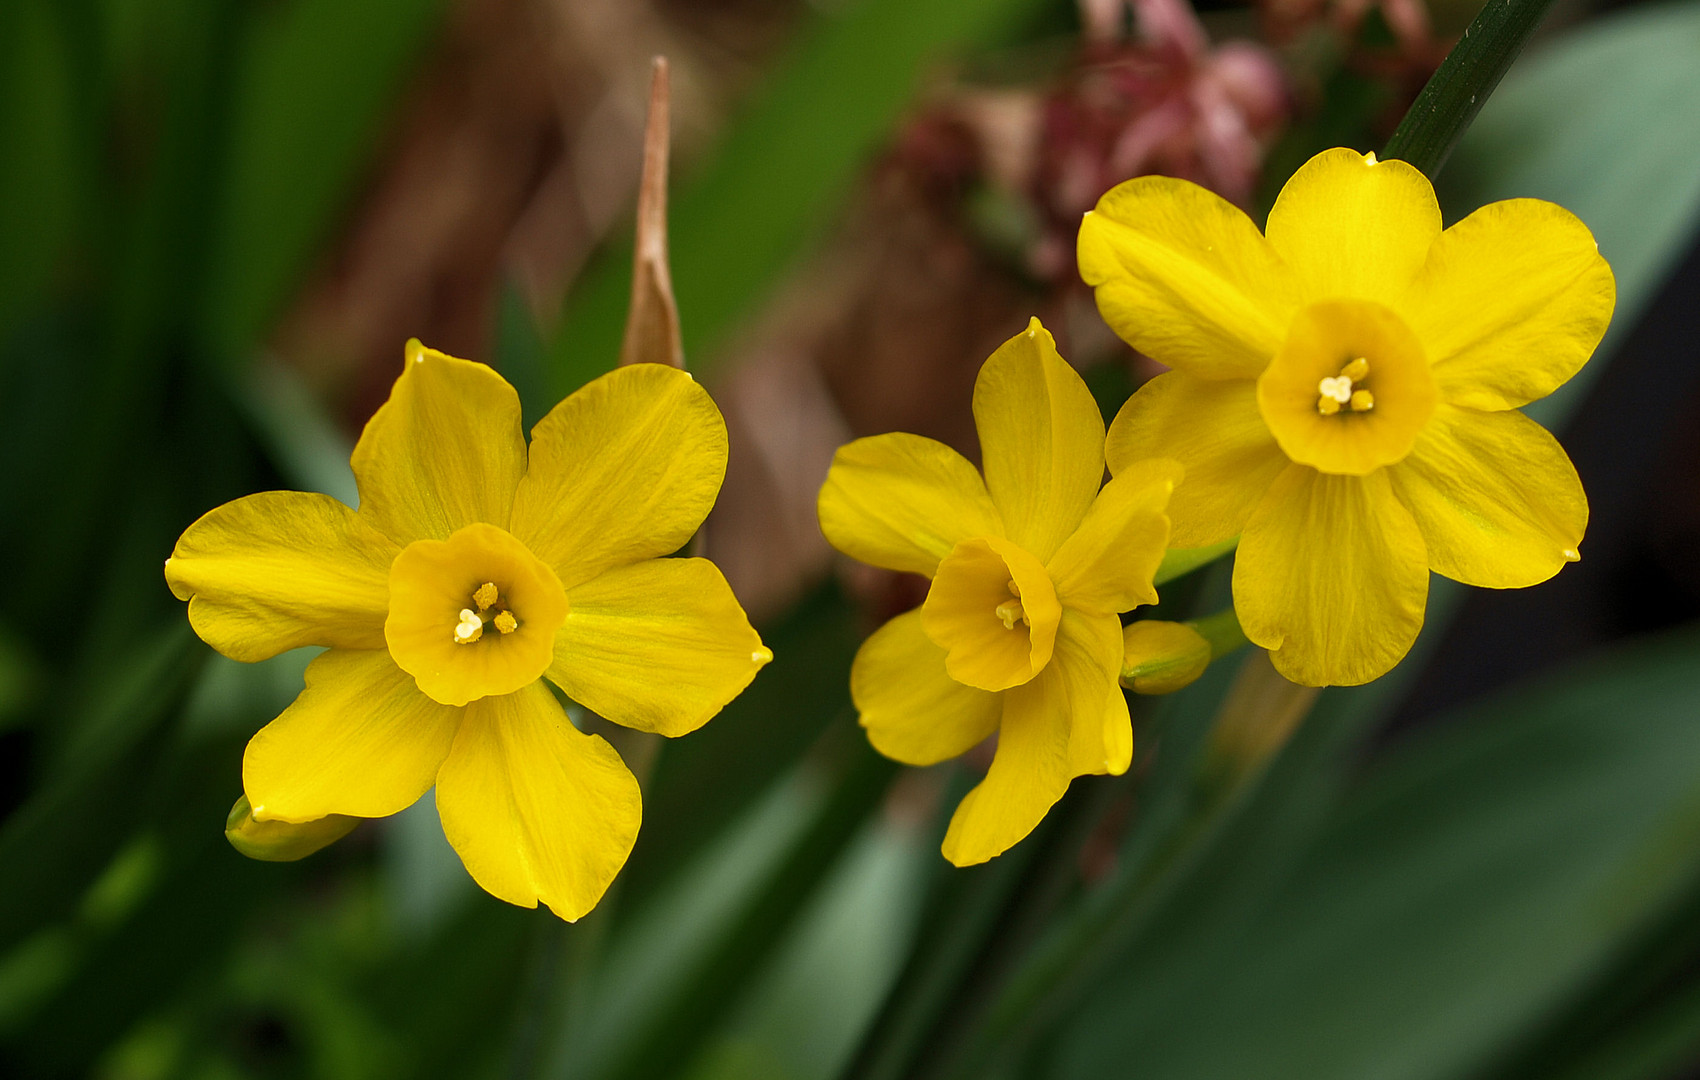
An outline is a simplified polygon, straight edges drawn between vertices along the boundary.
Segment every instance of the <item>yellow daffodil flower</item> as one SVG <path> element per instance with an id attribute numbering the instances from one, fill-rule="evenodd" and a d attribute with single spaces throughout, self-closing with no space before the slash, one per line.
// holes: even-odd
<path id="1" fill-rule="evenodd" d="M 1170 527 L 1163 510 L 1181 473 L 1171 460 L 1132 465 L 1102 489 L 1104 428 L 1099 410 L 1080 376 L 1058 355 L 1051 335 L 1035 320 L 984 363 L 973 394 L 973 410 L 983 453 L 984 475 L 953 449 L 927 438 L 897 432 L 860 439 L 838 450 L 817 504 L 822 531 L 835 548 L 863 562 L 932 579 L 924 605 L 887 622 L 862 645 L 853 664 L 850 689 L 869 739 L 879 752 L 906 764 L 931 765 L 963 753 L 995 732 L 1000 739 L 988 775 L 957 807 L 942 848 L 958 866 L 985 862 L 1029 834 L 1078 774 L 1122 774 L 1131 762 L 1130 714 L 1118 682 L 1123 652 L 1119 612 L 1157 601 L 1151 581 L 1166 547 Z"/>
<path id="2" fill-rule="evenodd" d="M 1228 202 L 1188 182 L 1156 176 L 1130 180 L 1105 195 L 1079 231 L 1079 266 L 1108 324 L 1131 345 L 1173 368 L 1136 391 L 1112 424 L 1105 453 L 1113 474 L 1157 453 L 1179 459 L 1188 478 L 1171 503 L 1176 547 L 1200 547 L 1240 536 L 1232 589 L 1244 631 L 1290 680 L 1310 685 L 1361 684 L 1384 674 L 1407 653 L 1423 622 L 1430 571 L 1479 587 L 1514 588 L 1544 581 L 1577 556 L 1589 513 L 1579 478 L 1556 439 L 1516 410 L 1562 385 L 1589 358 L 1608 324 L 1615 300 L 1614 279 L 1586 226 L 1557 205 L 1528 198 L 1493 203 L 1445 230 L 1429 180 L 1408 164 L 1336 148 L 1315 156 L 1287 182 L 1269 215 L 1267 236 Z"/>
<path id="3" fill-rule="evenodd" d="M 728 435 L 710 396 L 683 371 L 650 363 L 619 368 L 563 400 L 534 428 L 528 448 L 515 390 L 489 367 L 443 355 L 413 342 L 388 402 L 369 421 L 351 459 L 361 497 L 358 512 L 327 496 L 292 492 L 258 493 L 219 507 L 188 527 L 165 566 L 167 579 L 201 638 L 233 660 L 257 661 L 303 645 L 329 647 L 307 669 L 303 694 L 248 743 L 242 780 L 254 822 L 304 823 L 332 816 L 381 817 L 403 810 L 435 785 L 443 830 L 476 881 L 499 899 L 576 919 L 594 906 L 629 855 L 641 818 L 639 785 L 605 740 L 575 730 L 544 678 L 589 709 L 627 727 L 674 737 L 701 726 L 742 690 L 770 657 L 718 569 L 707 560 L 662 558 L 689 540 L 713 505 L 726 465 Z"/>

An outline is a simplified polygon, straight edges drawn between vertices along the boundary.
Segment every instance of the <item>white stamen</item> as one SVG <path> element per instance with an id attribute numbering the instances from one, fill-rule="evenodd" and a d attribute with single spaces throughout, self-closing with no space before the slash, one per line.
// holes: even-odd
<path id="1" fill-rule="evenodd" d="M 483 620 L 471 609 L 462 609 L 459 615 L 459 623 L 454 632 L 455 641 L 462 643 L 469 643 L 481 635 L 483 627 Z"/>
<path id="2" fill-rule="evenodd" d="M 1351 378 L 1343 375 L 1334 377 L 1326 377 L 1320 380 L 1319 387 L 1319 396 L 1329 398 L 1341 404 L 1345 404 L 1351 400 L 1353 382 Z"/>

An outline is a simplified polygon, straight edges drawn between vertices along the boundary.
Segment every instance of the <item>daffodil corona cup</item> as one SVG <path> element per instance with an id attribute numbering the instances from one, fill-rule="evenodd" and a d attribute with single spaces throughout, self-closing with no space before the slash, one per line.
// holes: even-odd
<path id="1" fill-rule="evenodd" d="M 932 579 L 924 604 L 887 622 L 862 645 L 853 663 L 850 690 L 872 746 L 896 761 L 924 767 L 959 755 L 996 733 L 998 746 L 987 776 L 959 804 L 943 842 L 943 854 L 957 866 L 985 862 L 1029 834 L 1078 775 L 1125 773 L 1134 747 L 1129 711 L 1118 681 L 1124 656 L 1120 613 L 1157 600 L 1152 581 L 1171 531 L 1165 509 L 1182 469 L 1169 459 L 1130 464 L 1106 486 L 1104 477 L 1104 425 L 1096 403 L 1078 373 L 1058 355 L 1052 336 L 1035 320 L 984 363 L 973 391 L 973 412 L 982 450 L 983 474 L 955 450 L 931 439 L 901 432 L 862 438 L 839 449 L 818 499 L 823 534 L 840 551 L 863 562 Z"/>
<path id="2" fill-rule="evenodd" d="M 1190 182 L 1146 176 L 1116 186 L 1085 217 L 1079 235 L 1079 268 L 1108 324 L 1129 344 L 1173 369 L 1142 386 L 1122 408 L 1107 434 L 1106 458 L 1115 476 L 1160 453 L 1180 461 L 1187 473 L 1170 506 L 1176 548 L 1202 547 L 1239 537 L 1232 591 L 1243 630 L 1289 680 L 1311 685 L 1362 684 L 1387 672 L 1405 656 L 1423 623 L 1430 570 L 1470 585 L 1507 589 L 1537 584 L 1577 558 L 1589 514 L 1584 491 L 1568 456 L 1549 433 L 1517 410 L 1562 385 L 1589 358 L 1607 327 L 1615 303 L 1615 282 L 1588 229 L 1566 209 L 1531 198 L 1492 203 L 1444 230 L 1433 188 L 1423 173 L 1403 162 L 1336 148 L 1315 156 L 1287 182 L 1271 210 L 1264 235 L 1240 209 Z"/>
<path id="3" fill-rule="evenodd" d="M 702 558 L 669 558 L 699 529 L 723 482 L 728 447 L 724 420 L 708 394 L 683 370 L 647 363 L 618 368 L 563 400 L 525 437 L 515 390 L 486 365 L 453 358 L 412 341 L 390 397 L 368 423 L 351 457 L 360 496 L 358 511 L 322 494 L 260 493 L 218 507 L 188 527 L 166 565 L 166 579 L 202 640 L 233 660 L 257 661 L 303 645 L 328 648 L 308 666 L 302 695 L 248 743 L 242 786 L 255 822 L 307 823 L 332 816 L 383 817 L 405 809 L 434 786 L 444 832 L 475 881 L 498 898 L 576 919 L 594 907 L 629 855 L 642 818 L 638 783 L 605 739 L 577 731 L 547 683 L 611 722 L 674 737 L 708 722 L 771 658 L 718 568 Z"/>

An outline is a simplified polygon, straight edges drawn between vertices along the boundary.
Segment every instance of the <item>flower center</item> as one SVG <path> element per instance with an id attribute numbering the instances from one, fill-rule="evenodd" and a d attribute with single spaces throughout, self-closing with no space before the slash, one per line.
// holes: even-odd
<path id="1" fill-rule="evenodd" d="M 495 526 L 481 523 L 463 527 L 444 541 L 424 540 L 408 545 L 391 565 L 390 606 L 384 632 L 391 656 L 427 696 L 443 704 L 462 705 L 482 697 L 514 692 L 541 676 L 553 659 L 553 636 L 568 614 L 568 601 L 557 576 L 518 540 Z"/>
<path id="2" fill-rule="evenodd" d="M 1002 690 L 1031 680 L 1050 660 L 1061 612 L 1052 582 L 1037 558 L 1004 538 L 984 537 L 961 541 L 941 562 L 921 611 L 922 624 L 929 637 L 946 651 L 946 671 L 959 682 L 987 690 Z"/>
<path id="3" fill-rule="evenodd" d="M 459 620 L 453 632 L 453 640 L 458 644 L 472 644 L 482 637 L 485 624 L 494 625 L 500 634 L 511 634 L 518 628 L 518 621 L 512 611 L 507 609 L 497 586 L 492 582 L 486 582 L 473 592 L 471 599 L 476 608 L 463 608 L 459 613 Z"/>
<path id="4" fill-rule="evenodd" d="M 1257 391 L 1260 412 L 1279 445 L 1291 460 L 1331 474 L 1364 475 L 1404 459 L 1433 411 L 1437 397 L 1426 356 L 1413 333 L 1396 314 L 1381 305 L 1361 300 L 1330 300 L 1311 305 L 1295 315 L 1282 348 L 1259 378 Z"/>
<path id="5" fill-rule="evenodd" d="M 1368 377 L 1369 363 L 1367 358 L 1358 356 L 1343 366 L 1338 375 L 1321 379 L 1319 383 L 1318 412 L 1325 416 L 1337 415 L 1345 405 L 1355 412 L 1367 412 L 1375 406 L 1372 392 L 1367 389 L 1355 388 L 1356 383 Z"/>

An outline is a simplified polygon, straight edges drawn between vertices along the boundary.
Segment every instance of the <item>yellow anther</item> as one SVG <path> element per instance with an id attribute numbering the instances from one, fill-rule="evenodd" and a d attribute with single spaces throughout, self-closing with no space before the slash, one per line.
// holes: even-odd
<path id="1" fill-rule="evenodd" d="M 1317 405 L 1319 413 L 1325 416 L 1331 416 L 1337 414 L 1341 408 L 1341 403 L 1331 397 L 1324 396 L 1319 398 Z"/>
<path id="2" fill-rule="evenodd" d="M 1019 599 L 1021 595 L 1020 586 L 1012 579 L 1007 582 L 1007 588 L 1010 594 Z"/>
<path id="3" fill-rule="evenodd" d="M 1352 380 L 1344 375 L 1335 377 L 1325 377 L 1319 381 L 1319 397 L 1331 399 L 1343 405 L 1350 400 L 1352 389 Z"/>
<path id="4" fill-rule="evenodd" d="M 505 635 L 514 632 L 517 628 L 517 620 L 511 611 L 503 610 L 493 620 L 493 624 L 499 632 Z"/>
<path id="5" fill-rule="evenodd" d="M 1359 381 L 1366 377 L 1369 369 L 1369 364 L 1367 358 L 1359 357 L 1344 365 L 1338 374 L 1343 377 L 1353 382 Z"/>
<path id="6" fill-rule="evenodd" d="M 499 600 L 499 592 L 496 585 L 491 582 L 486 582 L 475 591 L 472 598 L 480 613 L 485 611 Z"/>
<path id="7" fill-rule="evenodd" d="M 1365 412 L 1374 408 L 1374 399 L 1372 393 L 1367 390 L 1355 390 L 1350 397 L 1350 408 L 1357 412 Z"/>
<path id="8" fill-rule="evenodd" d="M 1027 618 L 1024 608 L 1019 600 L 1010 600 L 997 605 L 995 612 L 1001 620 L 1006 629 L 1013 629 L 1017 621 L 1027 623 Z"/>
<path id="9" fill-rule="evenodd" d="M 459 615 L 459 622 L 454 631 L 454 640 L 459 644 L 469 644 L 477 641 L 482 636 L 483 628 L 483 622 L 476 612 L 470 609 L 462 609 Z"/>

